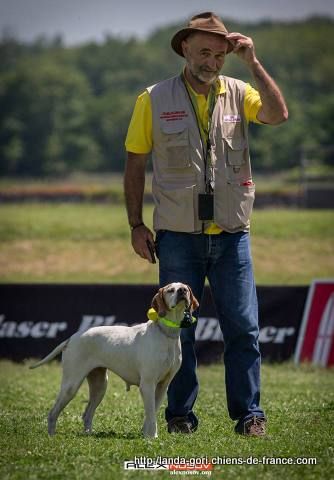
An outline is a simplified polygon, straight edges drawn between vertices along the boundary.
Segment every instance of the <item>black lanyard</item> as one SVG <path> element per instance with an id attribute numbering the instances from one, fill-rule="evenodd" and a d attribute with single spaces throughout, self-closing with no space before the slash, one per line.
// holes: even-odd
<path id="1" fill-rule="evenodd" d="M 212 86 L 209 94 L 210 96 L 208 121 L 207 130 L 201 127 L 197 102 L 194 96 L 188 88 L 184 73 L 180 74 L 184 85 L 190 102 L 195 116 L 200 138 L 201 142 L 202 149 L 204 162 L 205 172 L 204 170 L 205 189 L 206 193 L 213 193 L 214 185 L 213 167 L 211 159 L 211 150 L 210 133 L 212 122 L 212 117 L 216 102 L 216 96 L 214 88 Z M 207 169 L 209 163 L 210 169 L 210 177 L 212 178 L 207 179 Z M 206 148 L 203 148 L 205 144 Z"/>

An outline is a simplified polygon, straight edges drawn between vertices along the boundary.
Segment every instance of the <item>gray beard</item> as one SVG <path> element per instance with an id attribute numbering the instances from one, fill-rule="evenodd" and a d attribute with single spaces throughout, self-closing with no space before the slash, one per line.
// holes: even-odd
<path id="1" fill-rule="evenodd" d="M 199 74 L 194 74 L 190 68 L 189 67 L 189 71 L 193 78 L 201 84 L 204 85 L 210 85 L 214 84 L 218 77 L 218 74 L 213 77 L 211 81 L 204 80 L 197 75 Z"/>

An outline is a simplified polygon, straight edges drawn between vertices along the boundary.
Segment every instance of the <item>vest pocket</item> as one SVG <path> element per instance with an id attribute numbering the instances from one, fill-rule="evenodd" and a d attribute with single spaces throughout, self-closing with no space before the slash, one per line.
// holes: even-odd
<path id="1" fill-rule="evenodd" d="M 188 129 L 181 126 L 171 125 L 167 127 L 165 125 L 162 129 L 163 137 L 163 142 L 166 155 L 167 164 L 166 167 L 170 169 L 183 169 L 191 167 L 190 151 L 189 146 L 189 136 Z"/>
<path id="2" fill-rule="evenodd" d="M 229 222 L 229 228 L 233 231 L 244 229 L 249 227 L 249 224 L 254 202 L 255 196 L 255 184 L 249 185 L 228 184 L 226 185 L 229 193 L 228 194 L 228 200 L 229 210 L 228 214 Z"/>
<path id="3" fill-rule="evenodd" d="M 226 175 L 228 182 L 238 184 L 242 183 L 247 180 L 251 177 L 249 162 L 247 162 L 248 156 L 248 150 L 247 143 L 245 139 L 241 137 L 235 138 L 225 138 L 224 141 L 225 152 L 226 166 Z"/>
<path id="4" fill-rule="evenodd" d="M 183 232 L 193 232 L 195 229 L 195 224 L 194 220 L 195 216 L 194 211 L 194 186 L 174 189 L 158 188 L 155 192 L 155 198 L 156 208 L 154 216 L 154 226 L 155 230 L 162 229 Z"/>
<path id="5" fill-rule="evenodd" d="M 241 137 L 236 138 L 232 137 L 230 138 L 224 138 L 226 145 L 226 153 L 227 165 L 230 166 L 235 167 L 244 165 L 246 162 L 247 147 L 247 143 L 245 139 Z"/>

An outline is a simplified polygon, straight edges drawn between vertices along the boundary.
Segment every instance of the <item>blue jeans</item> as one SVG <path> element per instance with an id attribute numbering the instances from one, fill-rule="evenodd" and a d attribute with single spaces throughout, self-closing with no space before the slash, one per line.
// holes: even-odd
<path id="1" fill-rule="evenodd" d="M 264 413 L 260 406 L 260 355 L 258 341 L 259 330 L 258 325 L 258 308 L 250 248 L 249 234 L 244 232 L 232 234 L 224 232 L 218 235 L 194 234 L 165 231 L 158 231 L 157 236 L 157 253 L 159 260 L 160 286 L 176 281 L 188 284 L 196 297 L 200 301 L 203 293 L 205 278 L 208 278 L 224 339 L 224 355 L 227 405 L 230 418 L 237 421 L 236 430 L 240 431 L 245 421 L 254 416 L 264 417 Z M 167 422 L 176 416 L 187 416 L 195 427 L 199 423 L 193 409 L 199 387 L 196 371 L 195 336 L 196 323 L 194 327 L 181 330 L 182 354 L 183 358 L 181 367 L 168 388 L 168 404 L 165 414 Z"/>

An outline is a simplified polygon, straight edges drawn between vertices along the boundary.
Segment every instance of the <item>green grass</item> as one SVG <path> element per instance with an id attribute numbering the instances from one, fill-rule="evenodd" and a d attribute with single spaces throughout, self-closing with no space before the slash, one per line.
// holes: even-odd
<path id="1" fill-rule="evenodd" d="M 152 266 L 138 257 L 132 250 L 124 205 L 107 204 L 75 204 L 30 203 L 20 204 L 0 205 L 0 282 L 36 282 L 157 283 L 157 266 Z M 334 212 L 329 210 L 316 211 L 275 209 L 255 210 L 252 222 L 252 242 L 256 279 L 258 284 L 309 284 L 313 278 L 334 277 Z M 152 206 L 145 206 L 145 217 L 147 224 L 151 226 Z"/>
<path id="2" fill-rule="evenodd" d="M 0 193 L 18 192 L 49 191 L 57 191 L 65 189 L 81 190 L 83 192 L 108 192 L 119 198 L 123 195 L 123 173 L 119 172 L 107 173 L 95 173 L 75 172 L 64 177 L 42 177 L 38 178 L 30 177 L 0 177 Z M 310 165 L 302 172 L 299 166 L 279 172 L 265 173 L 258 171 L 253 172 L 256 184 L 257 192 L 283 192 L 298 193 L 300 187 L 301 176 L 307 176 L 308 179 L 313 179 L 317 177 L 322 177 L 322 183 L 326 179 L 332 183 L 334 172 L 334 166 L 317 164 L 315 165 Z M 147 169 L 145 191 L 151 193 L 152 171 Z"/>
<path id="3" fill-rule="evenodd" d="M 137 478 L 170 478 L 169 473 L 157 472 L 124 472 L 123 467 L 124 460 L 132 460 L 136 455 L 154 458 L 159 455 L 165 457 L 239 457 L 243 459 L 250 457 L 316 457 L 317 465 L 225 465 L 215 468 L 211 478 L 234 479 L 329 479 L 334 477 L 333 450 L 334 378 L 332 371 L 305 365 L 298 368 L 292 364 L 264 365 L 262 376 L 262 404 L 268 417 L 268 438 L 248 438 L 237 436 L 233 431 L 233 423 L 227 415 L 224 387 L 224 370 L 222 365 L 199 368 L 200 392 L 196 405 L 196 411 L 201 421 L 197 432 L 191 436 L 169 435 L 166 431 L 162 406 L 158 417 L 159 439 L 144 440 L 140 433 L 143 417 L 143 408 L 138 389 L 134 387 L 126 393 L 124 383 L 117 377 L 111 374 L 106 397 L 95 415 L 94 432 L 92 436 L 85 436 L 82 432 L 81 416 L 87 397 L 87 388 L 85 384 L 59 418 L 57 435 L 51 438 L 47 436 L 46 416 L 55 399 L 60 383 L 60 365 L 54 363 L 33 371 L 28 370 L 27 366 L 0 361 L 0 446 L 1 450 L 0 475 L 1 480 L 54 480 Z"/>

